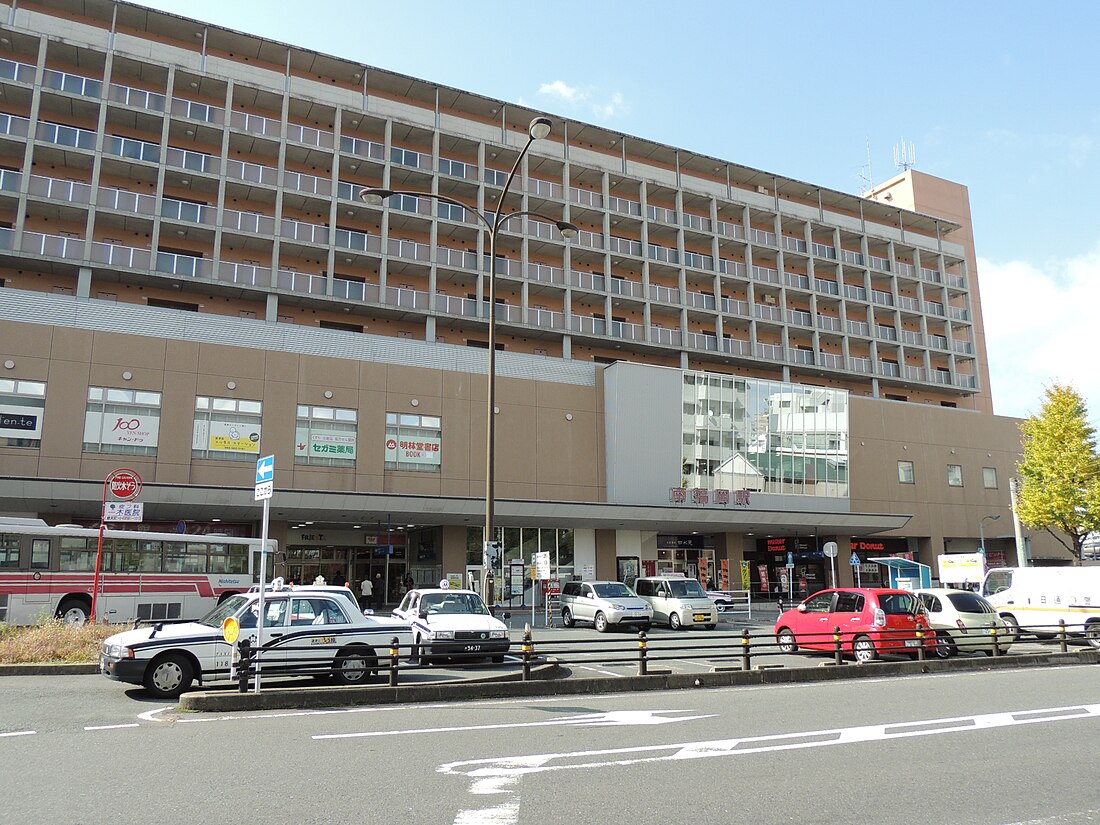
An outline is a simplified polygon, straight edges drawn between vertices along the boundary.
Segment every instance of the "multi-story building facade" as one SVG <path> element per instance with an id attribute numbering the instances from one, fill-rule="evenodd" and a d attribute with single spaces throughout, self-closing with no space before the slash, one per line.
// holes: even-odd
<path id="1" fill-rule="evenodd" d="M 850 578 L 849 552 L 909 553 L 929 564 L 943 551 L 974 549 L 981 517 L 1009 514 L 1007 484 L 1020 450 L 1016 421 L 993 416 L 966 188 L 910 170 L 862 198 L 579 122 L 560 122 L 522 158 L 504 208 L 568 219 L 580 232 L 570 243 L 544 218 L 518 216 L 498 236 L 495 296 L 488 295 L 489 246 L 475 213 L 495 210 L 535 111 L 433 83 L 112 0 L 24 0 L 4 6 L 0 44 L 0 511 L 61 521 L 96 521 L 104 475 L 124 463 L 142 472 L 148 520 L 201 531 L 255 531 L 251 460 L 271 452 L 278 460 L 272 530 L 282 543 L 280 570 L 293 577 L 386 575 L 389 582 L 477 571 L 481 560 L 489 300 L 495 301 L 497 356 L 497 515 L 507 563 L 550 549 L 557 574 L 609 577 L 665 568 L 764 587 L 793 559 L 798 584 L 824 583 L 823 541 L 838 541 L 841 579 Z M 373 208 L 359 197 L 368 188 L 415 191 Z M 1016 560 L 1009 528 L 986 542 L 998 559 Z"/>

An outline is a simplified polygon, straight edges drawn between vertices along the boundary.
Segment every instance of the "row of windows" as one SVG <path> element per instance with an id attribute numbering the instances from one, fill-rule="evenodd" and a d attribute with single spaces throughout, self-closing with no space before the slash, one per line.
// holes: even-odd
<path id="1" fill-rule="evenodd" d="M 134 573 L 164 573 L 243 574 L 248 572 L 248 546 L 216 544 L 205 542 L 166 542 L 108 538 L 103 541 L 102 568 L 103 572 Z M 98 538 L 62 537 L 59 541 L 57 570 L 94 573 L 98 548 Z M 20 568 L 20 537 L 15 534 L 0 533 L 0 568 Z M 50 540 L 34 540 L 29 560 L 29 569 L 50 569 Z"/>
<path id="2" fill-rule="evenodd" d="M 903 484 L 915 484 L 915 475 L 914 462 L 905 460 L 897 461 L 899 482 Z M 964 486 L 963 479 L 963 470 L 961 465 L 953 464 L 947 464 L 947 482 L 949 486 L 958 487 Z M 989 467 L 982 467 L 984 489 L 998 489 L 997 468 Z"/>

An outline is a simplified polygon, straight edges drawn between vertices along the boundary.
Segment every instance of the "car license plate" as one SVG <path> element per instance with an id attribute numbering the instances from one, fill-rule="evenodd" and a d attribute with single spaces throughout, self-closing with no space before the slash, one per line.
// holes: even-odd
<path id="1" fill-rule="evenodd" d="M 905 647 L 918 647 L 920 644 L 920 640 L 914 639 L 909 639 L 905 640 Z"/>
<path id="2" fill-rule="evenodd" d="M 693 615 L 696 622 L 704 622 L 709 620 L 709 615 L 702 613 L 697 613 Z"/>
<path id="3" fill-rule="evenodd" d="M 477 652 L 481 651 L 482 647 L 480 644 L 468 644 L 463 647 L 464 652 Z"/>

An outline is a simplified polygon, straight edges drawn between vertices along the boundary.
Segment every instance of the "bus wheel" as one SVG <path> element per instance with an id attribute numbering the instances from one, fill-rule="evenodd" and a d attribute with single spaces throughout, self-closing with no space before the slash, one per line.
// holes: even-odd
<path id="1" fill-rule="evenodd" d="M 88 620 L 90 616 L 90 604 L 86 601 L 82 599 L 67 599 L 60 604 L 57 613 L 57 617 L 61 619 L 65 625 L 83 626 Z"/>

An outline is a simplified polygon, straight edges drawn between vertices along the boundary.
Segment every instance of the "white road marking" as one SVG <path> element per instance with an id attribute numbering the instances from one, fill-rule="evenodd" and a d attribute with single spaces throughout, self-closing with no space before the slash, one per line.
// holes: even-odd
<path id="1" fill-rule="evenodd" d="M 655 725 L 706 718 L 710 718 L 714 714 L 685 716 L 663 716 L 659 714 L 671 714 L 690 713 L 682 710 L 634 711 L 627 710 L 575 715 L 545 721 L 463 726 L 423 729 L 412 729 L 317 735 L 311 736 L 313 740 L 357 738 L 398 735 L 427 734 L 434 734 L 480 730 L 493 730 L 540 727 L 586 727 L 611 726 Z"/>
<path id="2" fill-rule="evenodd" d="M 1012 823 L 1009 825 L 1074 825 L 1077 823 L 1093 823 L 1100 819 L 1100 809 L 1091 809 L 1082 811 L 1066 813 L 1038 819 L 1033 819 L 1016 823 Z"/>
<path id="3" fill-rule="evenodd" d="M 125 728 L 136 728 L 141 726 L 137 723 L 130 723 L 126 724 L 120 724 L 100 726 L 85 726 L 84 731 L 90 731 L 107 730 Z"/>
<path id="4" fill-rule="evenodd" d="M 168 720 L 153 718 L 158 714 L 174 706 L 165 706 L 139 714 L 137 718 L 144 721 L 167 722 Z"/>
<path id="5" fill-rule="evenodd" d="M 0 733 L 0 737 L 10 737 L 30 735 L 35 735 L 37 731 L 20 731 L 17 732 Z"/>
<path id="6" fill-rule="evenodd" d="M 626 674 L 618 673 L 589 666 L 578 665 L 575 669 L 590 671 L 608 676 L 621 677 Z"/>

